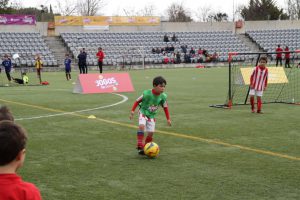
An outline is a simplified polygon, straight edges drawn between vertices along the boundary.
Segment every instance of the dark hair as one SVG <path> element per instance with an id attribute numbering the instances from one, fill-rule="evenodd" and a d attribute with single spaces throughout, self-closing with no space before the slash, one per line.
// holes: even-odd
<path id="1" fill-rule="evenodd" d="M 265 56 L 261 56 L 263 57 L 260 57 L 259 61 L 263 60 L 267 62 L 268 62 L 267 57 Z"/>
<path id="2" fill-rule="evenodd" d="M 161 76 L 158 76 L 154 78 L 153 81 L 153 86 L 156 86 L 164 84 L 166 85 L 167 83 L 165 79 Z"/>
<path id="3" fill-rule="evenodd" d="M 26 132 L 21 126 L 16 124 L 11 121 L 5 120 L 0 122 L 0 166 L 3 166 L 10 163 L 11 162 L 16 158 L 20 151 L 21 151 L 25 148 L 27 139 Z"/>
<path id="4" fill-rule="evenodd" d="M 7 120 L 14 121 L 14 118 L 12 114 L 7 106 L 0 106 L 0 121 Z"/>

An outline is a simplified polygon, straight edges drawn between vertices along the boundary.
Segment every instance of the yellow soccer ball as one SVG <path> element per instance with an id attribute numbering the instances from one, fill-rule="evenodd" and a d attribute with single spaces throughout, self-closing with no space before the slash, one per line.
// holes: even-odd
<path id="1" fill-rule="evenodd" d="M 144 147 L 144 151 L 145 155 L 151 158 L 154 158 L 158 156 L 160 150 L 158 145 L 157 144 L 153 142 L 151 142 L 147 143 Z"/>

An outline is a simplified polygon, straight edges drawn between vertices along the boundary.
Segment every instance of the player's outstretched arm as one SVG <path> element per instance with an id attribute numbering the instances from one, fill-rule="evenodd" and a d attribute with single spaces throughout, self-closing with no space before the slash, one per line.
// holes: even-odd
<path id="1" fill-rule="evenodd" d="M 172 124 L 170 119 L 168 119 L 167 122 L 170 127 Z"/>
<path id="2" fill-rule="evenodd" d="M 134 111 L 131 111 L 130 114 L 129 118 L 131 119 L 129 120 L 132 120 L 134 115 Z"/>

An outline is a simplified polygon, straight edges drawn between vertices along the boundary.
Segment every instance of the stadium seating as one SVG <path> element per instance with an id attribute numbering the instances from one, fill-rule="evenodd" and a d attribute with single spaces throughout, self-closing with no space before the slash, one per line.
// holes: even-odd
<path id="1" fill-rule="evenodd" d="M 164 54 L 154 54 L 151 52 L 152 48 L 160 47 L 160 48 L 172 45 L 175 47 L 175 52 L 178 51 L 181 53 L 181 58 L 182 62 L 184 55 L 181 48 L 181 45 L 188 45 L 188 52 L 192 46 L 196 51 L 200 48 L 205 49 L 211 54 L 215 52 L 219 53 L 219 61 L 227 61 L 228 52 L 237 51 L 249 52 L 251 50 L 245 45 L 230 31 L 220 31 L 218 32 L 133 32 L 111 33 L 61 33 L 61 36 L 65 44 L 75 57 L 76 58 L 81 48 L 85 48 L 88 54 L 87 61 L 88 65 L 97 65 L 97 60 L 96 55 L 98 47 L 102 47 L 106 55 L 104 62 L 105 65 L 132 64 L 144 62 L 147 63 L 160 64 L 163 62 Z M 163 37 L 166 33 L 170 38 L 175 33 L 178 40 L 176 43 L 172 41 L 167 43 L 163 41 Z M 166 55 L 169 57 L 172 55 L 168 54 Z"/>
<path id="2" fill-rule="evenodd" d="M 0 35 L 0 61 L 7 53 L 11 58 L 13 54 L 19 54 L 20 58 L 11 61 L 18 66 L 22 65 L 23 66 L 30 66 L 28 67 L 34 66 L 34 60 L 36 55 L 39 54 L 44 62 L 44 66 L 58 66 L 57 60 L 55 58 L 53 54 L 45 42 L 40 33 L 36 33 L 30 32 L 32 33 L 12 32 L 2 32 Z"/>
<path id="3" fill-rule="evenodd" d="M 266 52 L 275 52 L 275 50 L 279 44 L 280 44 L 283 49 L 284 49 L 285 45 L 289 47 L 290 51 L 292 51 L 300 49 L 300 29 L 285 29 L 281 30 L 255 30 L 247 31 L 246 34 L 255 42 Z M 273 54 L 272 57 L 275 58 L 276 54 Z M 300 55 L 296 55 L 298 59 L 299 57 L 300 59 Z"/>

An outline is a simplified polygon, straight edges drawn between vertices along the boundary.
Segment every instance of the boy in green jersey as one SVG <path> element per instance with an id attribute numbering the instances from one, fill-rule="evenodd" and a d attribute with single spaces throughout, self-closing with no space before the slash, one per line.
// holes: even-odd
<path id="1" fill-rule="evenodd" d="M 153 134 L 155 129 L 155 117 L 157 113 L 159 106 L 162 106 L 164 110 L 168 125 L 171 126 L 171 122 L 169 113 L 168 109 L 168 105 L 166 100 L 167 96 L 164 92 L 166 84 L 166 80 L 163 77 L 159 76 L 153 79 L 153 89 L 145 90 L 141 96 L 135 101 L 132 107 L 130 115 L 131 120 L 138 105 L 140 107 L 139 112 L 139 127 L 137 133 L 137 148 L 139 154 L 144 155 L 143 146 L 147 143 L 152 142 L 153 138 Z M 144 143 L 144 130 L 148 133 Z"/>

